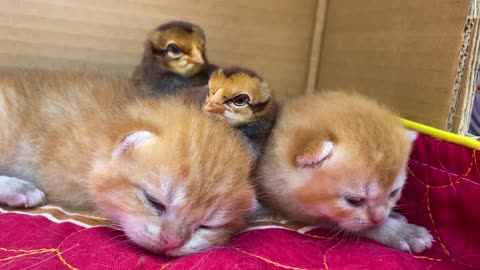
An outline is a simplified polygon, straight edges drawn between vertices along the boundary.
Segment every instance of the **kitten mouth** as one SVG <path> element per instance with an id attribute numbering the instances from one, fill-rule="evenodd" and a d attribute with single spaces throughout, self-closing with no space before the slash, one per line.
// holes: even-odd
<path id="1" fill-rule="evenodd" d="M 381 224 L 366 223 L 354 224 L 346 222 L 346 223 L 341 224 L 343 223 L 338 224 L 339 227 L 347 231 L 355 233 L 360 233 L 376 227 L 377 226 Z"/>

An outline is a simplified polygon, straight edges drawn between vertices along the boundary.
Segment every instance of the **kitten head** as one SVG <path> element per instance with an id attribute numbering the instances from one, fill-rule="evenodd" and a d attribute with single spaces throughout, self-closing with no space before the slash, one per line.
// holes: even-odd
<path id="1" fill-rule="evenodd" d="M 259 167 L 260 183 L 271 205 L 295 218 L 312 223 L 327 220 L 344 229 L 355 232 L 365 230 L 382 222 L 386 219 L 400 197 L 406 177 L 406 166 L 411 147 L 411 140 L 406 131 L 392 113 L 372 101 L 358 95 L 349 95 L 341 93 L 328 93 L 300 98 L 285 105 Z"/>
<path id="2" fill-rule="evenodd" d="M 227 120 L 232 126 L 237 126 L 252 122 L 257 118 L 269 111 L 271 104 L 271 91 L 267 83 L 252 71 L 242 68 L 230 68 L 225 70 L 220 69 L 213 73 L 208 83 L 209 93 L 205 102 L 204 111 L 218 115 L 222 118 Z"/>
<path id="3" fill-rule="evenodd" d="M 141 246 L 154 252 L 175 256 L 179 256 L 195 252 L 224 243 L 245 227 L 247 216 L 255 205 L 254 190 L 248 179 L 252 161 L 236 134 L 224 123 L 207 117 L 193 105 L 187 106 L 172 101 L 146 102 L 135 105 L 131 112 L 135 123 L 114 128 L 114 133 L 123 134 L 114 145 L 108 161 L 97 164 L 93 192 L 100 212 L 122 227 L 128 237 Z"/>
<path id="4" fill-rule="evenodd" d="M 147 36 L 147 44 L 150 48 L 151 52 L 159 63 L 171 71 L 186 77 L 192 76 L 198 73 L 207 61 L 205 54 L 205 36 L 202 29 L 198 26 L 187 22 L 173 21 L 162 25 L 158 27 Z"/>

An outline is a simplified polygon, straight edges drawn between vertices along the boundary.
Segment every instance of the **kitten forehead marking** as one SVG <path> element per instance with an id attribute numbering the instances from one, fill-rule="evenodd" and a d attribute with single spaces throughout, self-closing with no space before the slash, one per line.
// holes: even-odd
<path id="1" fill-rule="evenodd" d="M 188 199 L 187 196 L 186 192 L 184 187 L 176 187 L 175 189 L 170 192 L 173 192 L 171 204 L 174 207 L 179 208 L 183 206 Z"/>
<path id="2" fill-rule="evenodd" d="M 365 193 L 368 199 L 369 198 L 377 198 L 382 192 L 382 191 L 377 182 L 378 181 L 372 181 L 365 185 Z"/>

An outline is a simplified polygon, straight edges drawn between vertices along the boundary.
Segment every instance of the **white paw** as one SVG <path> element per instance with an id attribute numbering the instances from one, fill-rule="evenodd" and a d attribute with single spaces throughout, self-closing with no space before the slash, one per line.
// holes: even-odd
<path id="1" fill-rule="evenodd" d="M 432 235 L 423 227 L 408 223 L 404 217 L 396 213 L 391 213 L 385 222 L 365 232 L 364 236 L 368 238 L 379 242 L 393 248 L 408 252 L 412 252 L 419 253 L 432 247 L 433 239 Z"/>
<path id="2" fill-rule="evenodd" d="M 431 248 L 433 243 L 433 238 L 431 234 L 423 227 L 412 224 L 405 223 L 385 244 L 403 251 L 410 252 L 420 253 L 426 250 Z"/>
<path id="3" fill-rule="evenodd" d="M 20 208 L 30 208 L 45 204 L 46 200 L 46 195 L 33 184 L 29 182 L 17 178 L 11 177 L 1 176 L 0 179 L 0 202 L 7 205 L 11 207 Z"/>

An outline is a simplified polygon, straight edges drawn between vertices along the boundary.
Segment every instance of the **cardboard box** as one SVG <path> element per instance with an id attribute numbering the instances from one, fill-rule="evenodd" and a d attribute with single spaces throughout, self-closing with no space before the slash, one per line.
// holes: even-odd
<path id="1" fill-rule="evenodd" d="M 268 80 L 280 98 L 327 89 L 342 89 L 361 92 L 374 97 L 398 111 L 403 117 L 440 128 L 465 133 L 468 127 L 478 63 L 478 0 L 285 0 L 205 1 L 183 0 L 170 1 L 164 0 L 86 0 L 82 1 L 70 0 L 3 0 L 0 6 L 0 67 L 43 67 L 51 69 L 97 69 L 129 75 L 140 59 L 146 33 L 160 23 L 180 19 L 199 23 L 206 30 L 208 56 L 211 61 L 223 65 L 238 64 L 248 66 L 256 70 Z"/>
<path id="2" fill-rule="evenodd" d="M 44 67 L 52 69 L 61 69 L 66 66 L 72 69 L 100 69 L 104 71 L 119 72 L 129 75 L 140 60 L 144 42 L 147 32 L 162 23 L 172 20 L 186 20 L 200 24 L 206 32 L 208 56 L 211 61 L 223 65 L 245 65 L 257 70 L 277 89 L 282 96 L 301 94 L 305 89 L 311 43 L 311 35 L 315 22 L 316 0 L 302 0 L 300 5 L 296 0 L 232 1 L 206 0 L 202 1 L 188 0 L 163 1 L 155 0 L 130 1 L 124 0 L 58 0 L 3 0 L 0 6 L 0 66 L 7 67 Z"/>
<path id="3" fill-rule="evenodd" d="M 474 54 L 478 49 L 478 18 L 475 12 L 470 12 L 478 5 L 477 1 L 455 0 L 440 1 L 436 0 L 367 0 L 363 1 L 349 0 L 332 0 L 327 3 L 326 15 L 316 89 L 337 88 L 362 92 L 381 100 L 398 111 L 403 117 L 439 128 L 464 132 L 466 123 L 459 123 L 468 119 L 468 108 L 474 87 L 468 81 L 475 77 L 478 64 Z"/>

